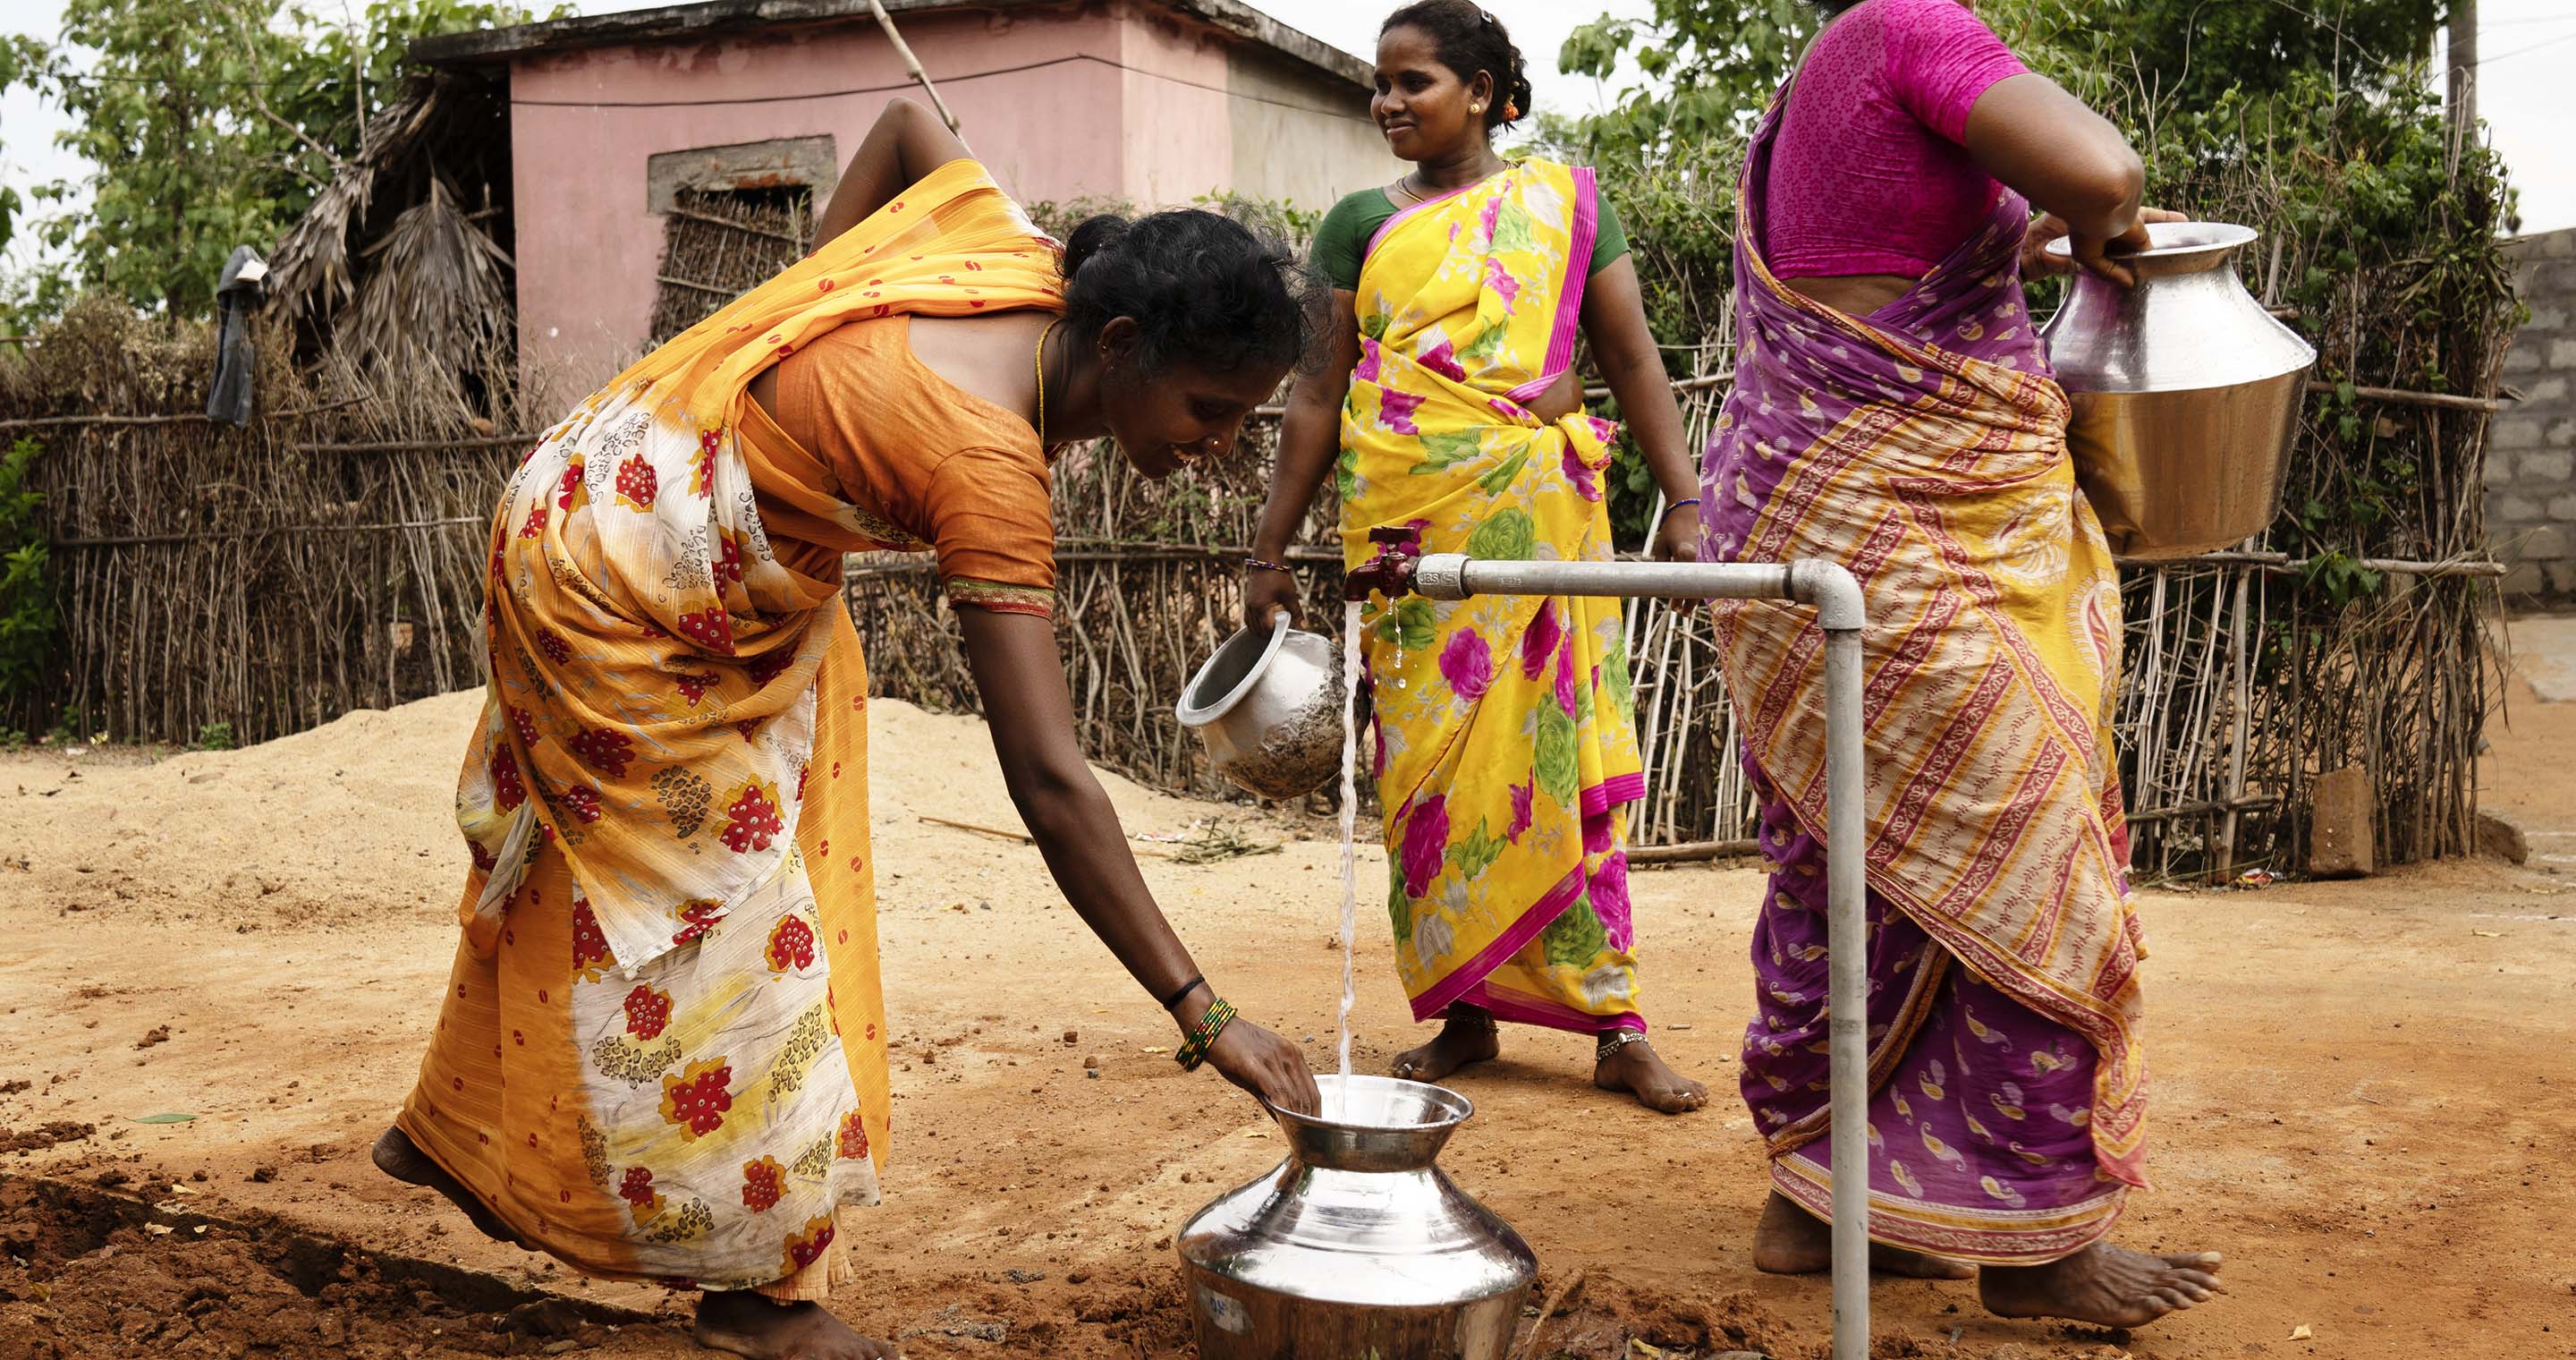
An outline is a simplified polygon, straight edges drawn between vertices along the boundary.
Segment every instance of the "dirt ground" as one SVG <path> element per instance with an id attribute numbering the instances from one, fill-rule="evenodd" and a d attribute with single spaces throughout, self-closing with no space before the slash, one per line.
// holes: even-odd
<path id="1" fill-rule="evenodd" d="M 448 696 L 243 752 L 164 758 L 48 750 L 0 759 L 0 1356 L 688 1355 L 683 1298 L 645 1287 L 593 1284 L 477 1236 L 442 1201 L 374 1174 L 363 1153 L 407 1088 L 442 991 L 462 859 L 447 814 L 474 696 Z M 2155 1193 L 2138 1196 L 2116 1239 L 2136 1247 L 2222 1249 L 2230 1296 L 2131 1336 L 1988 1318 L 1968 1285 L 1882 1280 L 1875 1291 L 1879 1355 L 2015 1360 L 2576 1355 L 2576 1061 L 2569 1058 L 2575 953 L 2576 827 L 2576 704 L 2539 705 L 2524 691 L 2490 761 L 2487 798 L 2540 833 L 2530 867 L 2464 862 L 2358 882 L 2149 898 Z M 873 704 L 886 971 L 898 1060 L 896 1134 L 885 1206 L 843 1216 L 864 1275 L 834 1306 L 862 1331 L 903 1337 L 909 1356 L 1184 1357 L 1189 1347 L 1168 1237 L 1195 1207 L 1274 1164 L 1281 1146 L 1247 1097 L 1170 1063 L 1168 1026 L 1062 904 L 1033 849 L 917 819 L 1011 823 L 981 724 Z M 1757 875 L 1733 866 L 1640 874 L 1636 907 L 1658 1040 L 1678 1065 L 1721 1088 L 1709 1111 L 1671 1120 L 1591 1090 L 1585 1041 L 1507 1032 L 1506 1060 L 1455 1081 L 1479 1106 L 1443 1165 L 1537 1247 L 1548 1287 L 1583 1280 L 1532 1356 L 1627 1357 L 1631 1345 L 1818 1358 L 1828 1326 L 1826 1284 L 1756 1274 L 1747 1241 L 1764 1190 L 1758 1141 L 1732 1091 Z M 1324 823 L 1252 816 L 1235 825 L 1281 851 L 1199 867 L 1148 857 L 1145 871 L 1185 938 L 1231 998 L 1329 1063 L 1337 983 L 1335 846 Z M 1412 1039 L 1383 931 L 1362 926 L 1361 1060 L 1375 1067 Z M 1216 810 L 1109 780 L 1130 832 L 1176 834 Z"/>

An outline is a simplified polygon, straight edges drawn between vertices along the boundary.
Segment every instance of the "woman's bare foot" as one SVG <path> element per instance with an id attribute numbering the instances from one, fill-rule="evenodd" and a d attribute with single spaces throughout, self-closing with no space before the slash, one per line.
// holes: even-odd
<path id="1" fill-rule="evenodd" d="M 526 1248 L 526 1243 L 496 1214 L 419 1148 L 407 1135 L 397 1128 L 388 1128 L 373 1145 L 370 1158 L 379 1170 L 398 1181 L 435 1190 L 455 1204 L 480 1232 L 498 1241 Z"/>
<path id="2" fill-rule="evenodd" d="M 1771 1193 L 1756 1228 L 1753 1257 L 1757 1269 L 1770 1273 L 1789 1274 L 1825 1273 L 1831 1269 L 1831 1228 L 1776 1190 Z M 1915 1278 L 1965 1280 L 1979 1274 L 1971 1264 L 1871 1242 L 1870 1263 L 1873 1272 Z"/>
<path id="3" fill-rule="evenodd" d="M 2065 1318 L 2112 1328 L 2136 1328 L 2170 1313 L 2195 1306 L 2224 1291 L 2216 1275 L 2222 1259 L 2218 1252 L 2148 1255 L 2099 1242 L 2058 1261 L 2035 1267 L 1985 1267 L 1980 1274 L 1980 1294 L 1986 1309 L 2002 1317 Z"/>
<path id="4" fill-rule="evenodd" d="M 1667 1115 L 1697 1111 L 1706 1104 L 1708 1093 L 1705 1084 L 1681 1076 L 1669 1067 L 1648 1041 L 1640 1039 L 1622 1044 L 1610 1057 L 1596 1061 L 1595 1085 L 1604 1090 L 1631 1092 L 1640 1104 Z"/>
<path id="5" fill-rule="evenodd" d="M 1402 1052 L 1389 1068 L 1396 1078 L 1433 1083 L 1467 1066 L 1495 1058 L 1500 1051 L 1496 1026 L 1490 1014 L 1477 1007 L 1458 1005 L 1451 1008 L 1441 1031 L 1430 1043 Z"/>
<path id="6" fill-rule="evenodd" d="M 760 1360 L 895 1360 L 899 1353 L 892 1344 L 861 1336 L 815 1302 L 780 1303 L 751 1291 L 721 1291 L 701 1294 L 692 1333 L 700 1345 Z"/>

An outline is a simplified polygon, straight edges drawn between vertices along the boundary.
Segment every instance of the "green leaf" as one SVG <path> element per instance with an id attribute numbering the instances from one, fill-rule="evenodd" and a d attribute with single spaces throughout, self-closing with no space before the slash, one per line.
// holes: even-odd
<path id="1" fill-rule="evenodd" d="M 1525 445 L 1508 460 L 1487 471 L 1477 479 L 1479 487 L 1489 495 L 1498 495 L 1511 485 L 1528 463 L 1530 456 L 1529 450 Z"/>
<path id="2" fill-rule="evenodd" d="M 1480 817 L 1476 829 L 1465 839 L 1449 847 L 1445 859 L 1455 869 L 1459 880 L 1471 881 L 1479 876 L 1499 858 L 1507 843 L 1489 833 L 1487 820 Z"/>
<path id="3" fill-rule="evenodd" d="M 1426 456 L 1409 470 L 1415 475 L 1436 472 L 1482 456 L 1481 430 L 1472 428 L 1464 430 L 1433 432 L 1421 436 Z"/>
<path id="4" fill-rule="evenodd" d="M 169 1125 L 193 1121 L 199 1117 L 196 1113 L 179 1113 L 173 1112 L 145 1116 L 133 1117 L 130 1122 L 147 1125 Z"/>
<path id="5" fill-rule="evenodd" d="M 1398 944 L 1409 943 L 1412 933 L 1412 917 L 1400 876 L 1390 875 L 1391 881 L 1388 908 L 1395 939 Z"/>

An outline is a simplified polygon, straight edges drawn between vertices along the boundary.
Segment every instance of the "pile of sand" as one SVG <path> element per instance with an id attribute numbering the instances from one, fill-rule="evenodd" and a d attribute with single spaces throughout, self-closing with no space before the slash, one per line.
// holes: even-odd
<path id="1" fill-rule="evenodd" d="M 0 889 L 66 913 L 112 908 L 138 924 L 200 919 L 247 931 L 360 926 L 389 909 L 452 907 L 469 863 L 451 814 L 456 778 L 483 696 L 469 690 L 386 710 L 360 710 L 311 731 L 240 751 L 184 753 L 144 765 L 121 753 L 74 756 L 45 750 L 0 759 L 0 821 L 12 832 L 0 857 Z M 975 717 L 934 715 L 895 700 L 870 702 L 872 800 L 880 855 L 893 855 L 925 839 L 956 848 L 960 832 L 919 822 L 922 813 L 1008 830 L 1019 829 L 983 723 Z M 1162 796 L 1106 772 L 1100 777 L 1132 830 L 1167 828 L 1207 815 L 1206 805 Z"/>

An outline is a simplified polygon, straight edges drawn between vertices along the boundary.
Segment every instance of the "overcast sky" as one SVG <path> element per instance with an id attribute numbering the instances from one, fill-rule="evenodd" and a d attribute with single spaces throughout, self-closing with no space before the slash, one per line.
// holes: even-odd
<path id="1" fill-rule="evenodd" d="M 2576 60 L 2576 4 L 2566 0 L 2481 0 L 2481 111 L 2519 189 L 2524 229 L 2537 232 L 2576 225 L 2576 99 L 2567 93 L 2571 60 Z M 1571 28 L 1603 11 L 1639 18 L 1651 13 L 1651 0 L 1486 0 L 1489 7 L 1510 26 L 1529 63 L 1539 106 L 1561 112 L 1592 111 L 1616 93 L 1555 72 L 1555 53 Z M 0 97 L 0 180 L 24 194 L 33 183 L 81 176 L 82 165 L 50 144 L 64 122 L 61 113 L 20 88 Z M 1294 26 L 1365 57 L 1373 51 L 1376 25 L 1393 0 L 1249 0 Z M 10 0 L 0 8 L 0 30 L 12 29 L 49 42 L 57 36 L 63 0 Z M 579 0 L 585 14 L 652 7 L 628 0 Z M 9 266 L 23 269 L 33 259 L 32 243 L 23 235 L 6 253 Z M 2266 3 L 2262 0 L 2218 0 L 2222 3 Z"/>

